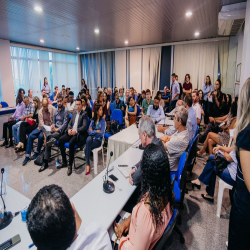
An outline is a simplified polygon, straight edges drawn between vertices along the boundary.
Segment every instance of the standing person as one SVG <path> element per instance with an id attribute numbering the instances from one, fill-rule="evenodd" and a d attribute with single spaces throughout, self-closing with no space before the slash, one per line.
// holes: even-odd
<path id="1" fill-rule="evenodd" d="M 86 89 L 86 96 L 89 101 L 92 100 L 91 95 L 89 93 L 89 89 Z"/>
<path id="2" fill-rule="evenodd" d="M 182 98 L 183 90 L 182 85 L 178 80 L 178 75 L 176 75 L 176 80 L 179 84 L 180 92 L 179 97 L 180 101 Z"/>
<path id="3" fill-rule="evenodd" d="M 74 159 L 75 144 L 79 147 L 83 146 L 85 144 L 87 137 L 88 121 L 87 112 L 82 111 L 82 103 L 81 99 L 77 98 L 76 101 L 76 109 L 77 109 L 73 114 L 71 119 L 68 125 L 68 129 L 66 133 L 62 136 L 60 137 L 59 141 L 59 145 L 62 157 L 62 164 L 57 167 L 59 169 L 65 167 L 67 167 L 67 162 L 65 149 L 64 144 L 69 141 L 69 164 L 67 174 L 69 177 L 72 173 L 72 167 Z"/>
<path id="4" fill-rule="evenodd" d="M 44 156 L 43 163 L 40 169 L 39 168 L 39 172 L 41 172 L 48 168 L 48 164 L 51 154 L 51 148 L 63 134 L 67 127 L 69 122 L 69 113 L 65 108 L 63 105 L 63 97 L 59 94 L 57 101 L 57 108 L 54 112 L 53 117 L 53 121 L 51 127 L 50 126 L 51 131 L 46 131 L 46 129 L 43 129 L 43 133 L 46 141 L 45 142 L 45 151 Z"/>
<path id="5" fill-rule="evenodd" d="M 47 77 L 45 77 L 44 80 L 44 84 L 42 88 L 42 90 L 45 90 L 45 93 L 49 99 L 50 95 L 50 91 L 51 91 L 50 87 L 48 83 Z"/>
<path id="6" fill-rule="evenodd" d="M 54 87 L 53 97 L 53 101 L 56 101 L 58 97 L 59 93 L 60 94 L 57 86 Z"/>
<path id="7" fill-rule="evenodd" d="M 186 74 L 185 77 L 185 82 L 183 84 L 183 96 L 185 99 L 185 95 L 189 93 L 191 94 L 192 92 L 192 83 L 190 81 L 190 74 Z"/>
<path id="8" fill-rule="evenodd" d="M 3 138 L 5 139 L 4 143 L 2 143 L 1 147 L 6 146 L 4 147 L 8 148 L 13 146 L 12 133 L 12 126 L 22 117 L 24 109 L 25 104 L 24 106 L 22 95 L 23 94 L 19 93 L 17 99 L 17 103 L 16 109 L 14 113 L 7 122 L 3 123 Z M 8 146 L 8 129 L 9 131 L 9 135 L 10 143 Z"/>
<path id="9" fill-rule="evenodd" d="M 132 124 L 135 123 L 137 112 L 137 106 L 133 98 L 133 97 L 130 96 L 129 98 L 127 108 L 126 106 L 125 122 L 126 127 L 128 127 Z M 133 121 L 131 120 L 133 119 Z M 132 116 L 132 119 L 131 118 Z"/>
<path id="10" fill-rule="evenodd" d="M 215 83 L 215 91 L 213 93 L 213 101 L 212 112 L 211 116 L 214 117 L 220 117 L 223 113 L 223 108 L 222 110 L 223 104 L 225 101 L 226 103 L 226 98 L 224 98 L 224 94 L 221 91 L 221 82 L 218 78 Z"/>
<path id="11" fill-rule="evenodd" d="M 153 105 L 153 100 L 151 98 L 151 92 L 148 88 L 146 91 L 146 98 L 143 100 L 142 105 L 142 115 L 146 115 L 147 113 L 148 107 L 151 105 Z"/>
<path id="12" fill-rule="evenodd" d="M 74 100 L 74 94 L 71 90 L 69 93 L 69 101 L 67 105 L 67 110 L 72 114 L 76 109 L 76 104 Z"/>
<path id="13" fill-rule="evenodd" d="M 193 108 L 195 110 L 197 119 L 197 125 L 200 125 L 201 119 L 201 114 L 202 116 L 201 111 L 202 113 L 201 108 L 199 102 L 199 97 L 198 92 L 199 91 L 195 90 L 192 92 Z"/>
<path id="14" fill-rule="evenodd" d="M 120 240 L 119 246 L 119 250 L 138 249 L 148 250 L 149 249 L 153 249 L 158 240 L 160 239 L 172 216 L 173 212 L 173 198 L 171 186 L 170 169 L 168 158 L 164 150 L 160 147 L 151 143 L 144 149 L 141 165 L 141 194 L 138 203 L 134 208 L 131 215 L 125 220 L 119 224 L 115 224 L 114 230 Z M 122 237 L 123 232 L 128 232 L 128 237 Z"/>
<path id="15" fill-rule="evenodd" d="M 88 131 L 89 136 L 88 137 L 86 141 L 85 151 L 86 163 L 86 171 L 85 175 L 88 175 L 90 172 L 90 154 L 92 150 L 101 146 L 105 130 L 105 125 L 106 127 L 105 120 L 102 116 L 103 116 L 103 110 L 102 106 L 96 104 L 94 113 L 94 117 L 91 121 L 90 124 Z M 117 94 L 119 93 L 117 92 L 116 92 Z"/>
<path id="16" fill-rule="evenodd" d="M 39 98 L 36 95 L 33 99 L 34 109 L 35 109 L 32 117 L 31 117 L 27 120 L 29 121 L 23 122 L 20 124 L 19 133 L 19 143 L 16 148 L 16 153 L 21 152 L 20 155 L 23 155 L 25 151 L 27 143 L 26 135 L 29 134 L 36 129 L 39 122 L 38 119 L 38 113 L 41 107 L 41 103 Z"/>
<path id="17" fill-rule="evenodd" d="M 82 110 L 86 112 L 87 112 L 89 120 L 90 119 L 92 118 L 92 112 L 90 106 L 88 105 L 88 101 L 86 95 L 84 94 L 81 95 L 82 105 Z"/>
<path id="18" fill-rule="evenodd" d="M 239 115 L 236 124 L 236 131 L 235 135 L 236 141 L 236 154 L 238 163 L 236 181 L 234 196 L 234 200 L 231 211 L 230 215 L 229 226 L 229 235 L 228 250 L 242 249 L 249 249 L 250 229 L 249 231 L 250 225 L 250 166 L 249 164 L 250 160 L 250 95 L 250 77 L 245 82 L 240 92 L 239 102 Z"/>
<path id="19" fill-rule="evenodd" d="M 107 113 L 107 105 L 105 101 L 104 100 L 104 93 L 102 92 L 98 92 L 96 101 L 94 102 L 92 112 L 92 119 L 94 116 L 95 105 L 99 105 L 103 107 L 103 118 L 106 119 Z"/>
<path id="20" fill-rule="evenodd" d="M 119 99 L 124 102 L 125 101 L 125 97 L 123 88 L 120 88 L 119 91 Z"/>
<path id="21" fill-rule="evenodd" d="M 205 126 L 207 126 L 209 122 L 209 117 L 211 113 L 210 114 L 211 105 L 212 107 L 210 100 L 209 102 L 210 95 L 211 95 L 213 91 L 213 87 L 211 83 L 211 80 L 209 75 L 206 76 L 206 81 L 204 85 L 202 90 L 204 95 L 204 111 L 205 113 L 204 118 L 204 122 Z"/>
<path id="22" fill-rule="evenodd" d="M 33 93 L 32 89 L 29 89 L 28 92 L 28 96 L 30 104 L 31 103 L 33 103 Z"/>
<path id="23" fill-rule="evenodd" d="M 146 98 L 146 94 L 145 90 L 142 90 L 142 92 L 138 99 L 138 102 L 137 102 L 139 106 L 142 106 L 142 103 L 145 98 Z"/>
<path id="24" fill-rule="evenodd" d="M 204 104 L 204 95 L 202 90 L 201 89 L 198 91 L 199 99 L 199 103 L 202 107 Z"/>
<path id="25" fill-rule="evenodd" d="M 64 97 L 63 98 L 67 95 L 66 92 L 65 85 L 62 85 L 62 90 L 60 94 Z"/>
<path id="26" fill-rule="evenodd" d="M 226 105 L 228 110 L 230 110 L 232 103 L 232 98 L 230 94 L 227 94 L 226 97 Z"/>
<path id="27" fill-rule="evenodd" d="M 172 76 L 172 86 L 170 92 L 172 94 L 171 98 L 170 109 L 171 111 L 175 108 L 176 104 L 177 100 L 178 101 L 180 93 L 180 88 L 179 84 L 176 80 L 176 74 L 174 73 L 170 76 Z"/>
<path id="28" fill-rule="evenodd" d="M 134 100 L 136 103 L 138 99 L 137 93 L 136 95 L 135 90 L 133 87 L 130 87 L 130 95 Z"/>
<path id="29" fill-rule="evenodd" d="M 87 86 L 87 84 L 86 84 L 84 79 L 82 79 L 81 82 L 81 91 L 85 94 L 86 94 Z"/>
<path id="30" fill-rule="evenodd" d="M 161 91 L 158 91 L 156 96 L 158 97 L 160 101 L 159 105 L 162 106 L 163 110 L 165 106 L 165 103 L 163 99 L 162 100 L 162 95 Z"/>

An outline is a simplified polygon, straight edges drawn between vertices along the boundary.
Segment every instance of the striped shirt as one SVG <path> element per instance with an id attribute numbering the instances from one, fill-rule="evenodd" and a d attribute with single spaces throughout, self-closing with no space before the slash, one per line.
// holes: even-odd
<path id="1" fill-rule="evenodd" d="M 34 104 L 32 103 L 30 103 L 26 106 L 24 106 L 23 116 L 27 116 L 34 113 L 35 109 Z"/>
<path id="2" fill-rule="evenodd" d="M 187 129 L 183 131 L 178 133 L 178 131 L 176 132 L 172 135 L 170 140 L 166 143 L 168 158 L 169 158 L 170 170 L 173 171 L 177 171 L 178 169 L 178 165 L 181 154 L 186 150 L 189 143 L 189 134 Z"/>

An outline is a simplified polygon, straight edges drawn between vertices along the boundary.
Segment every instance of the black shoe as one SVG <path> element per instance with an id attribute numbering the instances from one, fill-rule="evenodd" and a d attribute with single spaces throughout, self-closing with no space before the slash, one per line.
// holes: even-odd
<path id="1" fill-rule="evenodd" d="M 5 146 L 5 148 L 13 147 L 14 145 L 15 144 L 11 143 L 10 144 Z"/>
<path id="2" fill-rule="evenodd" d="M 214 202 L 214 199 L 212 198 L 205 197 L 205 195 L 203 194 L 200 195 L 206 200 L 212 203 Z"/>
<path id="3" fill-rule="evenodd" d="M 62 162 L 61 164 L 57 166 L 57 169 L 59 169 L 67 167 L 67 162 Z"/>
<path id="4" fill-rule="evenodd" d="M 25 158 L 22 164 L 24 167 L 30 160 L 30 158 L 29 157 L 25 157 Z"/>
<path id="5" fill-rule="evenodd" d="M 1 144 L 0 148 L 1 147 L 3 147 L 7 145 L 9 143 L 5 141 Z"/>
<path id="6" fill-rule="evenodd" d="M 50 147 L 54 145 L 57 141 L 55 138 L 51 138 L 46 144 L 46 146 L 50 146 Z"/>
<path id="7" fill-rule="evenodd" d="M 200 185 L 193 183 L 192 184 L 192 189 L 194 189 L 194 187 L 195 187 L 200 190 L 201 189 L 201 185 Z"/>
<path id="8" fill-rule="evenodd" d="M 48 163 L 43 162 L 43 163 L 40 169 L 39 168 L 39 172 L 41 172 L 48 168 Z"/>
<path id="9" fill-rule="evenodd" d="M 72 173 L 72 166 L 69 166 L 68 169 L 67 174 L 69 177 Z"/>

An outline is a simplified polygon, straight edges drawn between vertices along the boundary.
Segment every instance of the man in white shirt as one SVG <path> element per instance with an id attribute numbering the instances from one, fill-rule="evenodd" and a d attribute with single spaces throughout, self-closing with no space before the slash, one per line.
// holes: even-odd
<path id="1" fill-rule="evenodd" d="M 153 105 L 151 105 L 148 107 L 147 114 L 148 115 L 153 119 L 155 123 L 156 123 L 166 118 L 165 117 L 165 116 L 162 106 L 159 105 L 160 101 L 158 97 L 156 96 L 154 99 Z"/>
<path id="2" fill-rule="evenodd" d="M 110 239 L 107 231 L 99 224 L 94 222 L 87 224 L 84 223 L 77 212 L 73 203 L 69 199 L 62 189 L 62 188 L 56 185 L 51 185 L 41 188 L 32 200 L 29 206 L 26 218 L 27 220 L 26 224 L 32 240 L 38 250 L 47 249 L 87 250 L 112 250 Z"/>
<path id="3" fill-rule="evenodd" d="M 199 95 L 197 90 L 195 90 L 192 92 L 193 106 L 194 111 L 195 109 L 197 120 L 197 125 L 200 125 L 201 119 L 201 112 L 202 112 L 200 107 L 199 100 Z"/>
<path id="4" fill-rule="evenodd" d="M 66 110 L 68 110 L 71 114 L 76 110 L 76 106 L 74 100 L 74 94 L 71 90 L 69 93 L 69 102 L 68 102 Z"/>

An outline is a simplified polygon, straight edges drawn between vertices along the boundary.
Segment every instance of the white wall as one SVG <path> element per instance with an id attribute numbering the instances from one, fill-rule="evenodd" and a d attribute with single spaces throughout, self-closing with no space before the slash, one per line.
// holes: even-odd
<path id="1" fill-rule="evenodd" d="M 1 40 L 0 38 L 0 68 L 1 76 L 3 101 L 7 102 L 10 106 L 15 106 L 14 88 L 13 83 L 12 69 L 11 62 L 10 46 L 10 42 L 7 40 Z"/>

